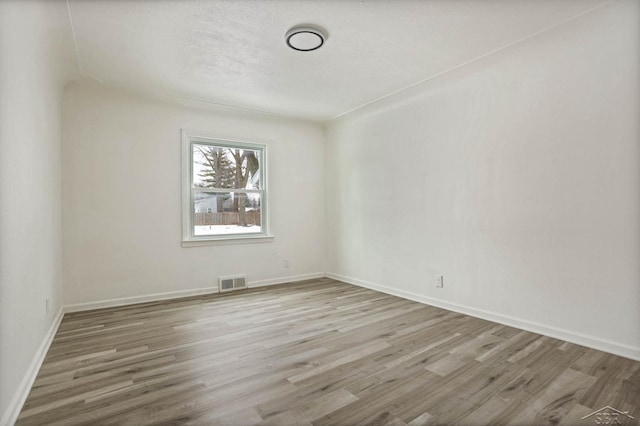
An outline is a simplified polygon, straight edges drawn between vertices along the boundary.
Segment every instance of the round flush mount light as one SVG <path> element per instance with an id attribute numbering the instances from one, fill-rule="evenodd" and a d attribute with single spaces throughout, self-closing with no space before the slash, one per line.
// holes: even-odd
<path id="1" fill-rule="evenodd" d="M 318 27 L 307 25 L 301 25 L 291 28 L 286 34 L 285 39 L 288 46 L 295 50 L 302 51 L 312 51 L 321 47 L 324 43 L 327 37 L 325 32 Z"/>

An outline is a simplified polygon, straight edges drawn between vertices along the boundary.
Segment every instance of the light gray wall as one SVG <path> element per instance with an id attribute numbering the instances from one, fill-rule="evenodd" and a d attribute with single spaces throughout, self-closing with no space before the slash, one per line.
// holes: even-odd
<path id="1" fill-rule="evenodd" d="M 329 125 L 327 150 L 328 271 L 335 276 L 482 316 L 508 322 L 640 358 L 640 148 L 638 80 L 639 70 L 638 2 L 622 0 L 611 5 L 352 114 Z M 445 287 L 436 290 L 433 277 L 444 273 Z"/>
<path id="2" fill-rule="evenodd" d="M 30 373 L 37 368 L 33 360 L 62 306 L 61 147 L 61 131 L 62 89 L 70 64 L 74 63 L 73 53 L 69 48 L 72 44 L 65 3 L 48 1 L 10 2 L 1 1 L 0 6 L 0 285 L 0 423 L 9 422 L 19 408 L 22 391 L 28 390 Z M 48 314 L 45 309 L 45 298 L 50 298 Z"/>
<path id="3" fill-rule="evenodd" d="M 324 272 L 324 129 L 317 124 L 225 109 L 207 109 L 169 103 L 87 83 L 70 85 L 65 92 L 64 111 L 64 268 L 65 304 L 81 304 L 161 293 L 215 287 L 219 276 L 247 274 L 249 282 L 255 284 L 291 279 Z M 181 128 L 206 132 L 211 135 L 238 140 L 266 142 L 268 151 L 269 199 L 272 233 L 276 236 L 272 243 L 238 244 L 181 248 Z M 290 268 L 284 268 L 284 259 L 290 260 Z"/>

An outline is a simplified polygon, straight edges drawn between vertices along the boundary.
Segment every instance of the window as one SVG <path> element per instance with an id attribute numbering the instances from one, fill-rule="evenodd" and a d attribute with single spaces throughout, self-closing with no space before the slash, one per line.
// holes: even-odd
<path id="1" fill-rule="evenodd" d="M 183 130 L 183 242 L 244 239 L 268 236 L 267 230 L 266 167 L 266 146 L 262 144 L 232 141 L 191 135 Z"/>

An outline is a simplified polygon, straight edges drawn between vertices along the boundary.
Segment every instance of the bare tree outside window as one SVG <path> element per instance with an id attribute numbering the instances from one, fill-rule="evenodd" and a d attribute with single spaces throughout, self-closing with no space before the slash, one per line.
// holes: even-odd
<path id="1" fill-rule="evenodd" d="M 238 146 L 231 142 L 213 140 L 211 143 L 198 141 L 190 144 L 191 166 L 191 183 L 192 235 L 196 237 L 217 236 L 227 236 L 237 234 L 264 233 L 262 204 L 264 199 L 264 180 L 262 166 L 264 148 L 257 144 L 255 149 L 246 145 Z"/>

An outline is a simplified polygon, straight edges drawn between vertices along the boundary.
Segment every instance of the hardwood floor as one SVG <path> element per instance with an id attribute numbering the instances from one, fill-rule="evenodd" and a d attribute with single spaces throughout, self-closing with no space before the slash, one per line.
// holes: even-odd
<path id="1" fill-rule="evenodd" d="M 607 405 L 636 418 L 621 415 L 616 419 L 623 425 L 640 424 L 640 363 L 558 340 L 327 279 L 318 280 L 226 294 L 151 303 L 65 315 L 18 420 L 17 425 L 138 425 L 161 424 L 209 425 L 408 425 L 445 424 L 449 425 L 554 424 L 581 425 L 604 424 L 604 412 L 581 421 L 584 416 Z"/>

